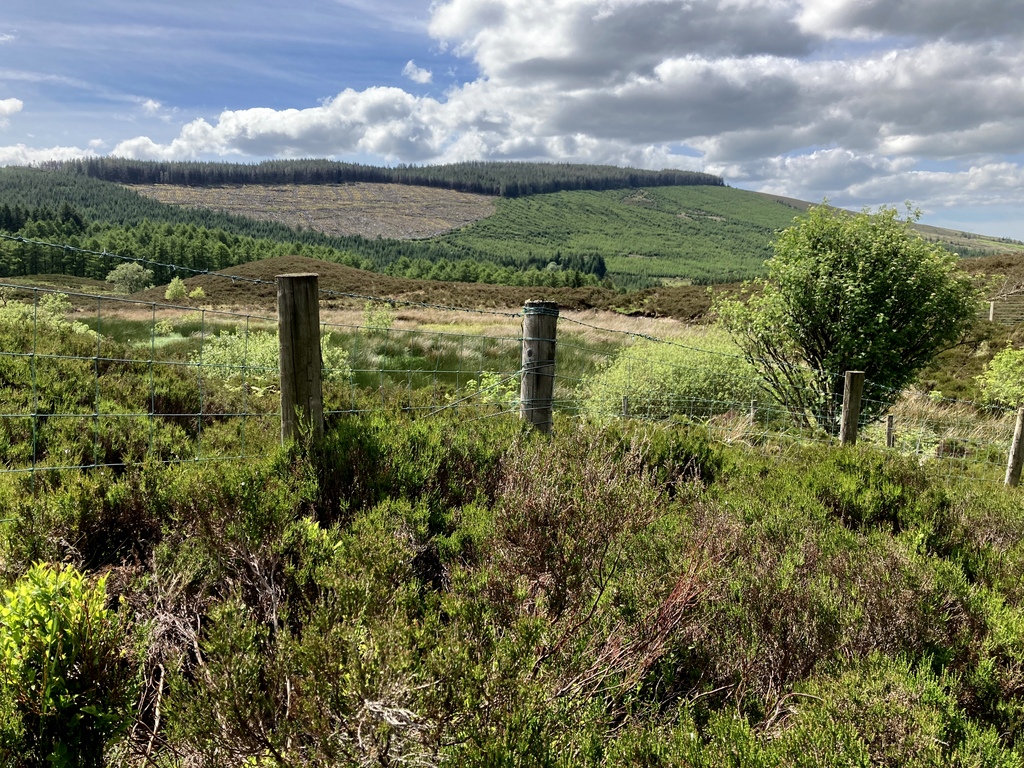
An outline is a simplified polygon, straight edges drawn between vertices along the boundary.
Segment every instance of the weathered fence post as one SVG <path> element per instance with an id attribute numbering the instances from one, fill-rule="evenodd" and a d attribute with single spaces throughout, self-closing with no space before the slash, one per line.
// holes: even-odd
<path id="1" fill-rule="evenodd" d="M 529 301 L 524 305 L 523 316 L 522 373 L 520 397 L 520 417 L 542 433 L 550 432 L 553 422 L 553 400 L 555 373 L 555 356 L 557 321 L 559 312 L 557 302 Z"/>
<path id="2" fill-rule="evenodd" d="M 995 321 L 995 317 L 996 309 L 995 301 L 989 301 L 989 308 L 988 319 L 991 323 Z"/>
<path id="3" fill-rule="evenodd" d="M 865 374 L 861 371 L 846 371 L 840 429 L 840 445 L 854 445 L 856 442 Z"/>
<path id="4" fill-rule="evenodd" d="M 1007 469 L 1005 479 L 1005 485 L 1012 487 L 1017 487 L 1020 481 L 1022 466 L 1024 462 L 1024 405 L 1018 409 L 1013 440 L 1011 444 Z"/>
<path id="5" fill-rule="evenodd" d="M 894 415 L 890 414 L 887 416 L 886 429 L 886 448 L 894 448 L 895 444 Z"/>
<path id="6" fill-rule="evenodd" d="M 624 395 L 621 401 L 622 415 L 625 419 L 630 417 L 629 397 Z"/>
<path id="7" fill-rule="evenodd" d="M 321 377 L 322 361 L 320 339 L 318 275 L 309 273 L 277 275 L 281 393 L 281 442 L 292 441 L 307 432 L 314 440 L 322 437 L 324 428 Z"/>

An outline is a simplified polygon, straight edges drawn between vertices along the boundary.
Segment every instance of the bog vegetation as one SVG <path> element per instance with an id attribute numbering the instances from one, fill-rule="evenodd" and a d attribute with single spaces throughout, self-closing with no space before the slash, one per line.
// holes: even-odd
<path id="1" fill-rule="evenodd" d="M 669 345 L 640 340 L 626 351 L 579 334 L 560 337 L 561 349 L 573 349 L 583 417 L 559 413 L 551 439 L 527 432 L 508 410 L 519 352 L 480 336 L 480 364 L 463 370 L 450 343 L 401 343 L 393 305 L 370 301 L 357 328 L 324 339 L 327 428 L 322 440 L 279 446 L 275 337 L 271 323 L 247 316 L 244 327 L 195 313 L 139 320 L 73 314 L 67 297 L 42 293 L 31 303 L 3 294 L 0 327 L 0 460 L 9 471 L 0 473 L 0 766 L 559 766 L 1020 766 L 1024 764 L 1024 510 L 1020 491 L 966 475 L 951 483 L 938 461 L 862 447 L 840 449 L 742 432 L 729 444 L 709 438 L 711 421 L 754 421 L 765 398 L 740 347 L 719 331 L 696 332 Z M 1008 355 L 982 373 L 963 374 L 1010 341 L 982 322 L 974 350 L 925 372 L 937 384 L 983 387 L 993 401 L 1018 402 L 995 383 L 1012 379 L 1018 361 Z M 72 238 L 202 230 L 192 224 L 94 225 L 69 206 L 35 218 Z M 185 303 L 204 283 L 167 274 L 151 292 Z M 444 406 L 467 392 L 480 401 L 472 419 Z M 32 259 L 31 243 L 4 252 Z M 382 375 L 385 363 L 402 371 L 401 381 Z M 625 411 L 665 423 L 614 418 Z"/>
<path id="2" fill-rule="evenodd" d="M 134 464 L 121 469 L 1 477 L 0 561 L 5 588 L 0 617 L 0 756 L 9 765 L 574 765 L 1019 765 L 1024 710 L 1020 701 L 1022 520 L 1019 496 L 992 484 L 951 486 L 915 460 L 864 450 L 798 449 L 777 455 L 709 443 L 703 430 L 627 425 L 598 429 L 562 420 L 552 441 L 523 434 L 515 420 L 459 421 L 443 415 L 417 420 L 396 412 L 336 420 L 321 444 L 279 449 L 266 437 L 262 458 L 219 464 Z"/>

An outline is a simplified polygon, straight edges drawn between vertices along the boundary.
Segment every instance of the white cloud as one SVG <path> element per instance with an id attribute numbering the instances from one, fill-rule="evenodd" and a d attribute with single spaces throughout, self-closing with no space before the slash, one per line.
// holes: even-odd
<path id="1" fill-rule="evenodd" d="M 432 73 L 430 70 L 418 67 L 413 60 L 408 61 L 403 69 L 402 74 L 418 84 L 426 84 L 432 82 Z"/>
<path id="2" fill-rule="evenodd" d="M 22 111 L 24 105 L 21 100 L 14 98 L 0 100 L 0 127 L 6 127 L 9 123 L 9 117 Z"/>
<path id="3" fill-rule="evenodd" d="M 19 144 L 11 146 L 0 147 L 0 166 L 17 165 L 21 166 L 35 164 L 51 160 L 68 160 L 93 155 L 92 151 L 83 150 L 77 147 L 65 147 L 59 146 L 48 148 L 37 148 L 29 147 L 23 144 Z"/>
<path id="4" fill-rule="evenodd" d="M 1011 12 L 1019 0 L 905 0 L 491 0 L 439 0 L 432 8 L 429 30 L 439 47 L 471 60 L 480 76 L 448 90 L 442 98 L 419 97 L 399 88 L 347 89 L 320 104 L 289 109 L 237 109 L 189 122 L 167 143 L 140 136 L 118 143 L 112 154 L 155 159 L 192 159 L 206 157 L 375 156 L 391 162 L 440 162 L 471 159 L 542 159 L 702 169 L 723 174 L 729 182 L 812 200 L 828 197 L 855 205 L 910 198 L 938 207 L 964 197 L 1005 202 L 1019 199 L 1021 165 L 999 157 L 1021 155 L 1024 130 L 1024 15 Z M 431 81 L 431 71 L 409 60 L 402 74 L 420 85 Z M 169 113 L 153 99 L 142 110 L 166 120 Z M 935 172 L 939 160 L 958 170 Z"/>

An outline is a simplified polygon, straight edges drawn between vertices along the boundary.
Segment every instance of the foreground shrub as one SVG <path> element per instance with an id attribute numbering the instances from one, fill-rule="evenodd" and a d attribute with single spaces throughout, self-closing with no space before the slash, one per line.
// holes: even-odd
<path id="1" fill-rule="evenodd" d="M 703 337 L 694 347 L 643 340 L 621 350 L 602 371 L 582 384 L 582 409 L 588 416 L 601 417 L 622 414 L 623 398 L 628 398 L 628 412 L 633 416 L 661 419 L 678 414 L 700 418 L 739 409 L 746 412 L 757 393 L 757 380 L 753 367 L 740 357 L 738 348 L 722 335 L 713 333 Z"/>
<path id="2" fill-rule="evenodd" d="M 0 608 L 0 707 L 0 764 L 18 766 L 102 766 L 105 747 L 126 729 L 136 674 L 123 647 L 125 636 L 115 613 L 105 608 L 106 592 L 103 577 L 92 586 L 83 575 L 73 569 L 36 564 L 6 593 Z"/>
<path id="3" fill-rule="evenodd" d="M 1007 347 L 995 355 L 978 379 L 981 386 L 984 399 L 988 402 L 1016 407 L 1024 404 L 1024 350 Z"/>

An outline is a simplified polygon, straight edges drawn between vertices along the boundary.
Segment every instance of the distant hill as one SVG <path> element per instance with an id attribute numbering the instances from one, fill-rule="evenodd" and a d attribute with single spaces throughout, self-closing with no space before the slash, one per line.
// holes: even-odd
<path id="1" fill-rule="evenodd" d="M 760 276 L 775 234 L 811 203 L 725 187 L 717 177 L 685 184 L 687 177 L 594 166 L 541 166 L 537 164 L 466 164 L 390 171 L 410 172 L 405 185 L 368 183 L 169 185 L 130 188 L 89 175 L 91 169 L 132 179 L 174 172 L 202 179 L 260 177 L 314 178 L 317 173 L 366 171 L 367 167 L 311 161 L 264 164 L 159 164 L 103 159 L 42 169 L 0 168 L 0 229 L 32 238 L 194 269 L 219 269 L 291 252 L 400 277 L 458 282 L 559 287 L 610 285 L 624 289 L 729 283 Z M 0 246 L 0 276 L 64 271 L 82 277 L 101 278 L 111 267 L 107 259 L 69 259 L 22 245 Z M 617 186 L 610 189 L 587 189 L 498 197 L 413 185 L 412 179 L 440 183 L 442 169 L 484 183 L 530 173 L 537 184 Z M 921 226 L 923 235 L 967 257 L 1024 251 L 1024 244 Z M 169 280 L 174 268 L 154 266 L 158 281 Z M 630 183 L 655 179 L 660 185 L 636 187 Z"/>
<path id="2" fill-rule="evenodd" d="M 361 307 L 364 297 L 382 297 L 407 302 L 456 307 L 517 311 L 529 300 L 554 300 L 564 308 L 582 310 L 591 309 L 608 310 L 637 315 L 673 317 L 683 320 L 700 319 L 710 308 L 711 296 L 706 288 L 683 286 L 653 289 L 625 294 L 602 287 L 565 288 L 506 286 L 400 278 L 294 255 L 269 258 L 226 269 L 219 275 L 200 275 L 184 278 L 188 291 L 201 286 L 206 296 L 202 303 L 217 306 L 260 307 L 273 308 L 276 304 L 275 278 L 278 274 L 311 272 L 318 273 L 320 290 L 357 295 L 351 299 L 338 295 L 335 304 Z M 163 302 L 164 287 L 159 286 L 133 295 L 133 299 Z"/>

